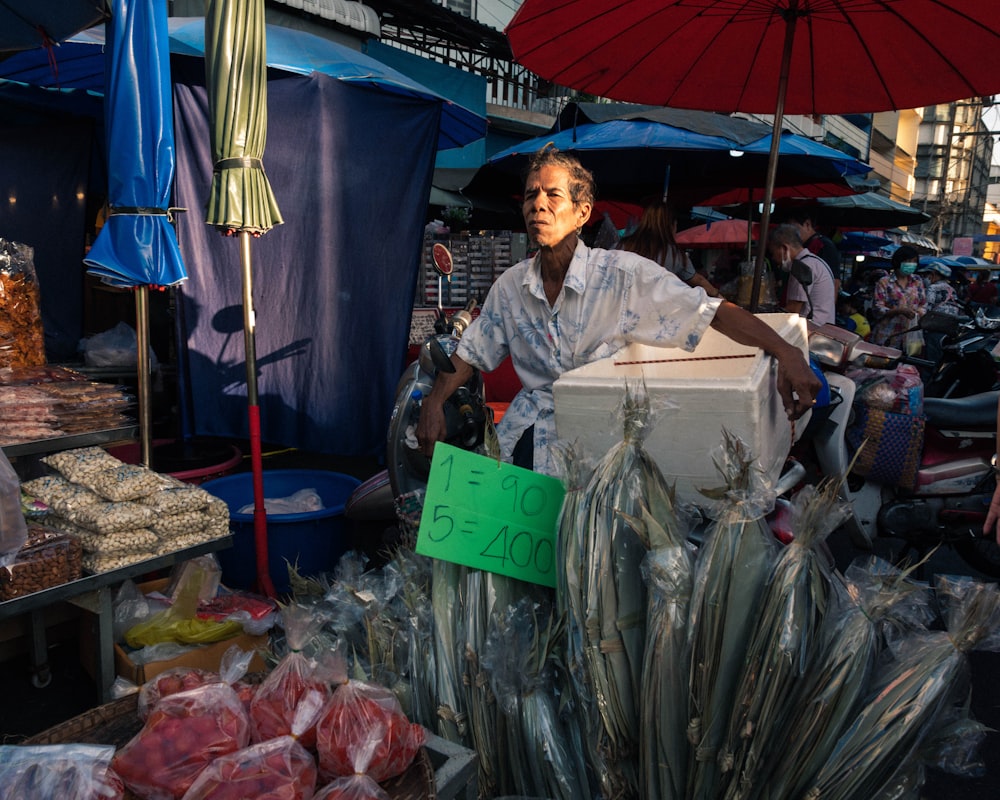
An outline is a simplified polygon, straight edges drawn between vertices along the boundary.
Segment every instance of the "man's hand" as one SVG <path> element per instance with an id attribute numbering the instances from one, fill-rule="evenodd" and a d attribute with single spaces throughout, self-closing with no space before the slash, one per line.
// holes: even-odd
<path id="1" fill-rule="evenodd" d="M 447 431 L 445 417 L 442 404 L 433 402 L 428 397 L 421 405 L 416 433 L 421 452 L 428 458 L 432 458 L 435 442 L 444 440 Z"/>
<path id="2" fill-rule="evenodd" d="M 778 359 L 777 387 L 789 419 L 796 420 L 815 405 L 815 398 L 823 385 L 800 352 L 796 349 Z"/>
<path id="3" fill-rule="evenodd" d="M 443 409 L 444 402 L 473 375 L 474 369 L 456 354 L 452 354 L 451 361 L 455 370 L 449 373 L 445 372 L 438 372 L 431 392 L 422 400 L 416 434 L 421 450 L 428 459 L 432 457 L 435 442 L 445 440 L 447 433 L 447 425 Z"/>

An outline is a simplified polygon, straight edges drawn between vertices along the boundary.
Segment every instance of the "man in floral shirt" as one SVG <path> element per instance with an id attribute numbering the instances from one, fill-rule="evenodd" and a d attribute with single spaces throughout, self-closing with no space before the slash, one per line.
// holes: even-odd
<path id="1" fill-rule="evenodd" d="M 789 417 L 796 418 L 811 407 L 820 384 L 798 348 L 783 340 L 772 328 L 739 307 L 691 287 L 654 262 L 630 252 L 588 248 L 578 237 L 592 210 L 596 190 L 591 175 L 575 157 L 545 147 L 534 155 L 526 181 L 523 212 L 529 236 L 538 247 L 538 254 L 509 268 L 492 286 L 478 318 L 463 335 L 452 361 L 456 372 L 438 374 L 433 390 L 422 402 L 416 438 L 427 457 L 446 433 L 443 402 L 472 375 L 473 368 L 491 372 L 509 354 L 522 385 L 497 428 L 504 457 L 516 464 L 554 475 L 552 448 L 556 438 L 552 384 L 563 372 L 614 354 L 630 342 L 693 350 L 709 325 L 738 342 L 764 349 L 778 360 L 778 386 Z"/>

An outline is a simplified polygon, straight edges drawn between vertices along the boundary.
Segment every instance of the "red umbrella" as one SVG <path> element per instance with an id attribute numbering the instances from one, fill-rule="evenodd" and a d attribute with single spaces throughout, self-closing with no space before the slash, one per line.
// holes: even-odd
<path id="1" fill-rule="evenodd" d="M 917 107 L 1000 92 L 1000 74 L 988 56 L 1000 49 L 1000 17 L 995 0 L 629 0 L 525 0 L 506 30 L 516 60 L 546 80 L 613 99 L 685 108 L 774 114 L 774 131 L 780 131 L 784 114 L 844 114 Z M 776 135 L 767 177 L 762 224 L 767 225 L 777 163 Z M 751 304 L 756 305 L 765 246 L 761 241 Z"/>
<path id="2" fill-rule="evenodd" d="M 686 229 L 678 232 L 675 237 L 677 244 L 687 247 L 702 247 L 709 248 L 716 247 L 741 246 L 748 243 L 748 222 L 744 220 L 732 219 L 725 220 L 711 221 L 705 224 Z M 759 223 L 752 223 L 752 238 L 756 241 L 759 236 Z"/>

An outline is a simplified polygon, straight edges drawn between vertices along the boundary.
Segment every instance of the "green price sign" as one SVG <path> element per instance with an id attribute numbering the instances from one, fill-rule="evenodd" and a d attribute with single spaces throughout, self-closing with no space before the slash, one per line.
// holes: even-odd
<path id="1" fill-rule="evenodd" d="M 415 550 L 420 554 L 553 587 L 556 581 L 556 531 L 565 492 L 562 482 L 554 478 L 479 455 L 439 442 L 435 448 Z"/>

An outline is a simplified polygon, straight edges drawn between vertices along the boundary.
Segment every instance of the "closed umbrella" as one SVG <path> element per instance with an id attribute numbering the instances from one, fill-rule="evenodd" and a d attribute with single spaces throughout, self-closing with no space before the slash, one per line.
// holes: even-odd
<path id="1" fill-rule="evenodd" d="M 205 19 L 205 58 L 213 164 L 213 178 L 207 206 L 206 222 L 228 236 L 236 236 L 239 240 L 242 277 L 248 411 L 254 502 L 254 536 L 259 589 L 270 597 L 275 594 L 269 571 L 266 512 L 264 506 L 260 416 L 257 392 L 251 239 L 265 233 L 283 221 L 263 168 L 267 126 L 266 91 L 267 65 L 263 0 L 209 0 Z"/>
<path id="2" fill-rule="evenodd" d="M 525 0 L 506 30 L 516 61 L 548 80 L 603 97 L 682 108 L 774 114 L 774 133 L 780 132 L 784 114 L 845 114 L 917 107 L 1000 92 L 1000 74 L 987 56 L 1000 48 L 1000 22 L 994 0 L 629 0 Z M 768 172 L 761 224 L 767 225 L 778 154 L 775 137 Z M 757 305 L 765 245 L 760 243 L 751 305 Z"/>
<path id="3" fill-rule="evenodd" d="M 155 0 L 112 0 L 110 18 L 106 24 L 106 96 L 104 105 L 108 180 L 109 216 L 84 261 L 90 272 L 109 285 L 135 289 L 141 458 L 144 465 L 151 466 L 152 428 L 149 346 L 148 288 L 176 285 L 187 278 L 169 211 L 175 161 L 166 7 Z"/>

